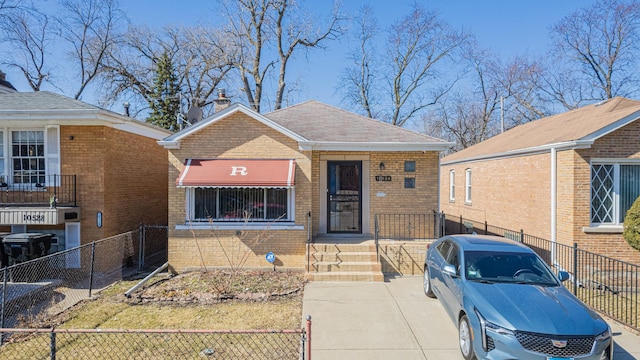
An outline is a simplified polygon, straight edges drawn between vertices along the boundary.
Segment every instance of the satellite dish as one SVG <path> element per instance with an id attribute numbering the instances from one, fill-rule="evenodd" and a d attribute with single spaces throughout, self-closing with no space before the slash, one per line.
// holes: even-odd
<path id="1" fill-rule="evenodd" d="M 201 120 L 202 120 L 203 114 L 202 110 L 198 107 L 197 106 L 193 106 L 188 110 L 187 115 L 187 119 L 188 123 L 193 124 Z"/>

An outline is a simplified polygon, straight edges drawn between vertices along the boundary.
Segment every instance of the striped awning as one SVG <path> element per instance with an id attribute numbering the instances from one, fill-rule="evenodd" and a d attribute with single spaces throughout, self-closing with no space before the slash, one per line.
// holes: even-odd
<path id="1" fill-rule="evenodd" d="M 186 159 L 184 168 L 176 181 L 177 187 L 286 187 L 294 187 L 295 171 L 295 160 L 291 159 Z"/>

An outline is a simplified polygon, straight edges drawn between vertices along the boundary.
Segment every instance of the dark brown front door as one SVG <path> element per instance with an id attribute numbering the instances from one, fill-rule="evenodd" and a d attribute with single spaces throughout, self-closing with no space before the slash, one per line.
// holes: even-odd
<path id="1" fill-rule="evenodd" d="M 327 163 L 328 171 L 328 189 L 327 193 L 328 219 L 327 221 L 329 233 L 362 233 L 362 223 L 361 219 L 362 209 L 361 195 L 362 181 L 361 173 L 362 167 L 362 162 L 358 161 L 330 161 Z"/>

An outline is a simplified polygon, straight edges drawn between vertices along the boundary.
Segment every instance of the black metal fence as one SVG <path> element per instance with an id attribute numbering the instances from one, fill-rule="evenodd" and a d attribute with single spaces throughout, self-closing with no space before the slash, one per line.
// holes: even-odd
<path id="1" fill-rule="evenodd" d="M 5 342 L 0 349 L 0 358 L 7 359 L 132 359 L 226 359 L 308 359 L 304 353 L 309 351 L 310 319 L 307 319 L 307 329 L 285 330 L 148 330 L 94 329 L 0 329 L 0 334 L 4 336 Z"/>
<path id="2" fill-rule="evenodd" d="M 424 240 L 436 238 L 437 233 L 438 221 L 441 214 L 436 213 L 432 214 L 375 214 L 375 234 L 378 239 L 409 240 Z"/>
<path id="3" fill-rule="evenodd" d="M 640 331 L 640 266 L 579 249 L 577 244 L 570 246 L 525 234 L 523 230 L 513 230 L 489 225 L 486 221 L 480 222 L 456 216 L 452 216 L 441 213 L 440 223 L 442 231 L 439 235 L 463 233 L 473 233 L 502 236 L 522 243 L 530 247 L 548 263 L 552 268 L 569 272 L 572 276 L 571 282 L 569 286 L 573 293 L 591 307 L 635 329 Z"/>
<path id="4" fill-rule="evenodd" d="M 45 175 L 37 177 L 42 182 L 26 183 L 15 183 L 9 184 L 6 180 L 4 176 L 0 177 L 0 205 L 4 206 L 11 205 L 31 206 L 36 205 L 48 205 L 52 207 L 61 206 L 76 206 L 76 175 Z"/>
<path id="5" fill-rule="evenodd" d="M 149 266 L 166 262 L 166 228 L 148 230 L 143 225 L 141 230 L 135 230 L 68 250 L 20 263 L 0 269 L 0 328 L 32 327 L 47 322 L 48 319 L 82 300 L 92 298 L 92 293 L 123 279 L 127 274 L 136 272 L 136 264 L 141 262 Z M 153 252 L 163 245 L 165 251 Z"/>

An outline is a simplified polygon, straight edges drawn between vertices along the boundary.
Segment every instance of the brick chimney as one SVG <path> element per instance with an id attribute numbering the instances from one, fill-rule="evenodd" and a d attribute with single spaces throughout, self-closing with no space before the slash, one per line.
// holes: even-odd
<path id="1" fill-rule="evenodd" d="M 17 91 L 10 82 L 6 81 L 6 73 L 0 70 L 0 93 L 8 93 L 15 92 Z"/>
<path id="2" fill-rule="evenodd" d="M 218 98 L 214 100 L 215 108 L 215 112 L 218 112 L 227 108 L 230 106 L 231 100 L 227 98 L 226 97 L 226 93 L 225 89 L 219 89 L 218 96 Z"/>

